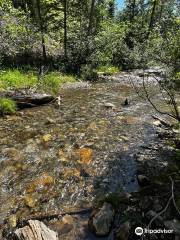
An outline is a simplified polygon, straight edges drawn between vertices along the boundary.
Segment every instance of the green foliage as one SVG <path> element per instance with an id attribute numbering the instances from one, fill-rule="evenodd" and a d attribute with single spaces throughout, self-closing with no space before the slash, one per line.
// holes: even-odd
<path id="1" fill-rule="evenodd" d="M 124 69 L 139 68 L 155 65 L 167 65 L 172 67 L 174 72 L 178 71 L 180 52 L 179 48 L 180 24 L 177 2 L 176 0 L 171 0 L 164 4 L 163 1 L 149 1 L 149 3 L 144 5 L 144 1 L 127 1 L 126 8 L 115 15 L 115 0 L 110 0 L 98 1 L 91 10 L 91 5 L 92 1 L 86 0 L 69 0 L 66 12 L 62 1 L 55 0 L 21 1 L 8 1 L 1 1 L 0 8 L 1 15 L 0 22 L 0 55 L 2 64 L 16 67 L 23 64 L 42 65 L 42 62 L 58 69 L 64 69 L 68 72 L 81 74 L 84 79 L 93 80 L 97 78 L 97 70 L 102 66 L 109 66 L 113 65 Z M 109 69 L 106 74 L 114 73 L 114 69 Z M 68 16 L 66 23 L 64 17 L 67 12 Z M 66 34 L 68 41 L 65 41 Z M 57 85 L 53 82 L 52 85 Z M 45 60 L 44 54 L 47 59 Z"/>
<path id="2" fill-rule="evenodd" d="M 17 108 L 16 104 L 13 100 L 6 98 L 0 98 L 0 113 L 1 115 L 6 114 L 14 114 L 16 112 Z"/>
<path id="3" fill-rule="evenodd" d="M 102 66 L 98 68 L 98 74 L 99 74 L 102 75 L 100 74 L 107 75 L 112 75 L 118 73 L 120 71 L 118 67 L 112 66 Z"/>
<path id="4" fill-rule="evenodd" d="M 37 77 L 32 72 L 26 73 L 24 73 L 16 69 L 12 70 L 2 71 L 0 73 L 0 88 L 1 90 L 11 88 L 25 88 L 35 86 L 33 85 L 37 84 Z"/>
<path id="5" fill-rule="evenodd" d="M 82 66 L 81 69 L 81 78 L 84 80 L 91 81 L 93 81 L 97 80 L 98 76 L 97 70 L 95 68 L 94 69 L 92 65 L 84 65 L 86 66 Z"/>
<path id="6" fill-rule="evenodd" d="M 44 90 L 46 92 L 48 92 L 54 95 L 56 95 L 59 91 L 61 85 L 65 83 L 71 83 L 77 81 L 77 80 L 74 76 L 70 75 L 64 75 L 58 72 L 52 72 L 44 76 L 41 80 L 40 88 Z"/>
<path id="7" fill-rule="evenodd" d="M 55 95 L 58 93 L 60 86 L 64 83 L 77 81 L 77 80 L 74 76 L 70 75 L 66 75 L 59 72 L 53 72 L 49 73 L 44 76 L 43 76 L 39 81 L 37 76 L 38 75 L 33 72 L 29 71 L 25 73 L 16 69 L 12 70 L 2 71 L 0 73 L 0 91 L 6 90 L 9 89 L 21 89 L 33 87 L 37 88 L 38 85 L 38 91 L 44 91 L 52 94 Z"/>

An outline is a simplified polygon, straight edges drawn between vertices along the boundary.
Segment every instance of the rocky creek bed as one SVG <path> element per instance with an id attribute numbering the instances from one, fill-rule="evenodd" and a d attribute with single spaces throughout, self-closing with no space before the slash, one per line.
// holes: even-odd
<path id="1" fill-rule="evenodd" d="M 54 103 L 40 107 L 19 111 L 17 115 L 0 118 L 0 147 L 1 151 L 0 160 L 0 213 L 1 239 L 13 239 L 13 233 L 17 227 L 21 227 L 30 219 L 40 219 L 53 230 L 57 232 L 60 239 L 67 239 L 71 240 L 80 239 L 84 240 L 103 239 L 138 239 L 142 237 L 135 236 L 134 231 L 135 227 L 147 227 L 153 218 L 155 218 L 150 227 L 172 229 L 177 237 L 180 233 L 179 213 L 175 207 L 180 205 L 179 192 L 179 158 L 174 156 L 174 148 L 168 145 L 167 140 L 173 142 L 174 133 L 152 118 L 154 111 L 148 103 L 138 97 L 129 78 L 140 85 L 142 76 L 137 73 L 123 73 L 105 81 L 91 84 L 80 83 L 64 86 L 60 91 L 62 101 L 60 106 L 56 106 Z M 151 82 L 151 88 L 155 93 L 154 100 L 160 107 L 165 108 L 153 82 Z M 174 239 L 174 235 L 153 234 L 150 239 Z M 172 183 L 174 197 L 163 215 L 157 216 L 165 207 L 172 194 Z M 172 202 L 176 197 L 176 205 Z M 129 104 L 124 104 L 127 98 Z M 149 239 L 148 235 L 143 239 Z"/>

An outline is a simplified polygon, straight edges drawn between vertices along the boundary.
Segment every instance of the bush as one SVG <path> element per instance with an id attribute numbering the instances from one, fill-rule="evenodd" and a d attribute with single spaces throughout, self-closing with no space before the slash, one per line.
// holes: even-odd
<path id="1" fill-rule="evenodd" d="M 77 79 L 73 76 L 69 75 L 63 75 L 62 73 L 56 72 L 52 72 L 44 76 L 39 80 L 35 73 L 30 71 L 26 73 L 23 72 L 15 69 L 15 70 L 0 71 L 0 91 L 11 89 L 19 89 L 32 87 L 37 85 L 39 89 L 50 93 L 54 95 L 58 93 L 60 87 L 63 83 L 70 82 L 75 82 L 76 80 Z"/>
<path id="2" fill-rule="evenodd" d="M 89 81 L 93 81 L 97 80 L 98 76 L 97 70 L 93 67 L 91 66 L 93 65 L 84 65 L 86 66 L 82 66 L 81 69 L 81 76 L 83 80 Z"/>
<path id="3" fill-rule="evenodd" d="M 16 112 L 17 108 L 16 104 L 13 100 L 6 98 L 0 98 L 0 113 L 1 115 L 6 114 L 14 114 Z"/>
<path id="4" fill-rule="evenodd" d="M 120 71 L 118 67 L 112 66 L 102 66 L 98 68 L 98 74 L 108 75 L 112 75 L 118 73 Z"/>

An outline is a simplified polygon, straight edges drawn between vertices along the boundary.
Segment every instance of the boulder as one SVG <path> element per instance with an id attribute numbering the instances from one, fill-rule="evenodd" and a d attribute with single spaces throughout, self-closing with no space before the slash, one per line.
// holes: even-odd
<path id="1" fill-rule="evenodd" d="M 16 239 L 21 240 L 58 240 L 58 236 L 57 233 L 49 229 L 44 223 L 37 220 L 29 220 L 28 223 L 28 225 L 22 228 L 17 229 L 15 232 Z"/>
<path id="2" fill-rule="evenodd" d="M 119 240 L 128 240 L 129 236 L 130 228 L 130 223 L 128 222 L 124 222 L 126 223 L 121 224 L 116 232 L 116 239 Z"/>
<path id="3" fill-rule="evenodd" d="M 144 175 L 139 175 L 137 176 L 138 184 L 142 187 L 144 187 L 149 185 L 150 183 L 150 179 Z"/>
<path id="4" fill-rule="evenodd" d="M 110 232 L 114 217 L 114 211 L 111 204 L 105 202 L 102 207 L 102 208 L 90 217 L 89 224 L 90 229 L 98 236 L 102 237 L 108 235 L 109 233 Z"/>

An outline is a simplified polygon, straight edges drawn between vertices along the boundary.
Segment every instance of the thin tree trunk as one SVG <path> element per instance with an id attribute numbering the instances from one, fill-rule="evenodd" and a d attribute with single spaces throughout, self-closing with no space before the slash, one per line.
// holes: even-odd
<path id="1" fill-rule="evenodd" d="M 133 0 L 132 9 L 132 14 L 131 23 L 134 19 L 135 15 L 136 1 L 137 0 Z"/>
<path id="2" fill-rule="evenodd" d="M 88 32 L 88 36 L 91 35 L 92 31 L 93 23 L 93 19 L 95 4 L 95 0 L 92 0 L 91 2 L 91 6 L 89 18 Z"/>
<path id="3" fill-rule="evenodd" d="M 154 21 L 155 17 L 156 7 L 158 3 L 158 0 L 154 0 L 153 3 L 153 5 L 150 19 L 148 31 L 147 38 L 148 39 L 150 34 L 152 30 L 154 25 Z"/>
<path id="4" fill-rule="evenodd" d="M 44 33 L 44 28 L 42 19 L 41 10 L 40 4 L 40 0 L 36 0 L 37 9 L 38 17 L 39 25 L 41 33 L 41 42 L 42 50 L 43 60 L 43 64 L 46 65 L 47 61 L 46 47 Z"/>
<path id="5" fill-rule="evenodd" d="M 67 59 L 67 0 L 64 0 L 64 55 L 66 61 Z"/>

